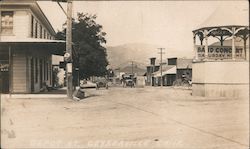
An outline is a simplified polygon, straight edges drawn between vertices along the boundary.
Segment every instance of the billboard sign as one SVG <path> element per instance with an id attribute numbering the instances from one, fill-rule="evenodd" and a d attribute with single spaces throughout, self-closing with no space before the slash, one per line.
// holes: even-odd
<path id="1" fill-rule="evenodd" d="M 232 47 L 230 46 L 208 46 L 208 58 L 213 59 L 232 59 Z M 205 58 L 205 46 L 197 46 L 197 50 L 198 58 L 202 59 Z M 235 54 L 236 58 L 242 58 L 243 56 L 243 47 L 236 47 Z"/>

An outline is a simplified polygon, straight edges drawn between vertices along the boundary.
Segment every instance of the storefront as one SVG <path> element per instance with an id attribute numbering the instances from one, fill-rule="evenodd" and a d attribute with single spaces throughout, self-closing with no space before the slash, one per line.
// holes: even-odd
<path id="1" fill-rule="evenodd" d="M 57 54 L 61 55 L 65 46 L 65 41 L 49 40 L 39 40 L 33 39 L 29 41 L 0 42 L 0 50 L 1 54 L 0 59 L 0 80 L 1 84 L 0 88 L 1 93 L 35 93 L 40 92 L 40 90 L 46 82 L 46 85 L 51 86 L 52 84 L 52 54 Z"/>

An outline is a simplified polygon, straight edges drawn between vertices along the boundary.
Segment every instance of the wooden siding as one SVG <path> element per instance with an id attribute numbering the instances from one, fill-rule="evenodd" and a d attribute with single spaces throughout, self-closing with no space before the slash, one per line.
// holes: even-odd
<path id="1" fill-rule="evenodd" d="M 30 24 L 29 18 L 30 18 L 27 11 L 15 11 L 13 19 L 14 19 L 14 35 L 18 38 L 24 38 L 29 36 L 30 26 L 29 22 Z"/>
<path id="2" fill-rule="evenodd" d="M 13 39 L 11 40 L 30 38 L 35 38 L 34 34 L 35 29 L 35 25 L 34 25 L 33 26 L 33 35 L 31 35 L 31 23 L 32 15 L 34 18 L 34 24 L 36 23 L 37 21 L 37 38 L 40 38 L 40 24 L 42 27 L 42 38 L 45 39 L 54 39 L 54 37 L 43 24 L 33 12 L 29 9 L 28 8 L 20 10 L 16 10 L 13 8 L 11 9 L 6 9 L 6 11 L 14 11 L 13 20 L 13 34 L 9 35 L 0 35 L 2 39 Z M 44 35 L 44 31 L 46 31 L 46 38 Z M 5 11 L 4 7 L 3 9 L 0 10 L 1 11 Z M 1 22 L 1 18 L 0 20 Z"/>
<path id="3" fill-rule="evenodd" d="M 13 58 L 13 92 L 16 93 L 26 93 L 26 84 L 27 86 L 26 81 L 26 58 L 24 54 L 17 54 L 19 55 L 14 55 Z"/>

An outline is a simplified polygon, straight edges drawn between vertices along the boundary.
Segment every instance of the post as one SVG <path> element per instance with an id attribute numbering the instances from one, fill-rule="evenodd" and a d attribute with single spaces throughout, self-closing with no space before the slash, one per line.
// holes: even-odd
<path id="1" fill-rule="evenodd" d="M 208 58 L 208 32 L 209 31 L 205 30 L 205 60 L 209 59 Z"/>
<path id="2" fill-rule="evenodd" d="M 66 69 L 67 77 L 66 75 L 67 79 L 67 96 L 70 98 L 72 98 L 73 90 L 73 83 L 72 66 L 72 1 L 70 0 L 68 0 L 67 5 L 67 21 L 66 38 L 66 53 L 70 54 L 69 55 L 69 57 Z"/>
<path id="3" fill-rule="evenodd" d="M 159 55 L 160 53 L 160 67 L 161 77 L 160 81 L 161 79 L 161 88 L 163 86 L 163 82 L 162 69 L 162 54 L 165 54 L 163 52 L 164 48 L 158 48 L 160 51 Z"/>
<path id="4" fill-rule="evenodd" d="M 246 49 L 246 43 L 247 37 L 244 37 L 244 52 L 245 60 L 249 61 L 249 50 Z"/>
<path id="5" fill-rule="evenodd" d="M 132 75 L 133 73 L 133 61 L 131 61 L 132 69 L 131 67 L 132 71 Z"/>
<path id="6" fill-rule="evenodd" d="M 235 60 L 235 27 L 233 27 L 232 30 L 232 59 Z"/>
<path id="7" fill-rule="evenodd" d="M 194 61 L 197 61 L 198 57 L 198 52 L 196 46 L 196 35 L 197 34 L 193 33 L 193 43 L 194 57 Z"/>

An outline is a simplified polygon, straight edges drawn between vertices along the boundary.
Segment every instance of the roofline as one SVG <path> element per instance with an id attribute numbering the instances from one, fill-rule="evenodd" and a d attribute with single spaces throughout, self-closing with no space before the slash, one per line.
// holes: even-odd
<path id="1" fill-rule="evenodd" d="M 192 32 L 196 32 L 200 30 L 208 29 L 215 28 L 228 27 L 248 27 L 249 29 L 249 26 L 239 25 L 227 25 L 225 26 L 218 26 L 204 27 L 200 28 L 192 31 Z"/>
<path id="2" fill-rule="evenodd" d="M 43 16 L 44 16 L 45 20 L 48 24 L 51 29 L 52 33 L 53 31 L 53 33 L 55 37 L 56 33 L 53 27 L 47 17 L 44 13 L 41 8 L 37 2 L 35 2 L 35 4 Z"/>

